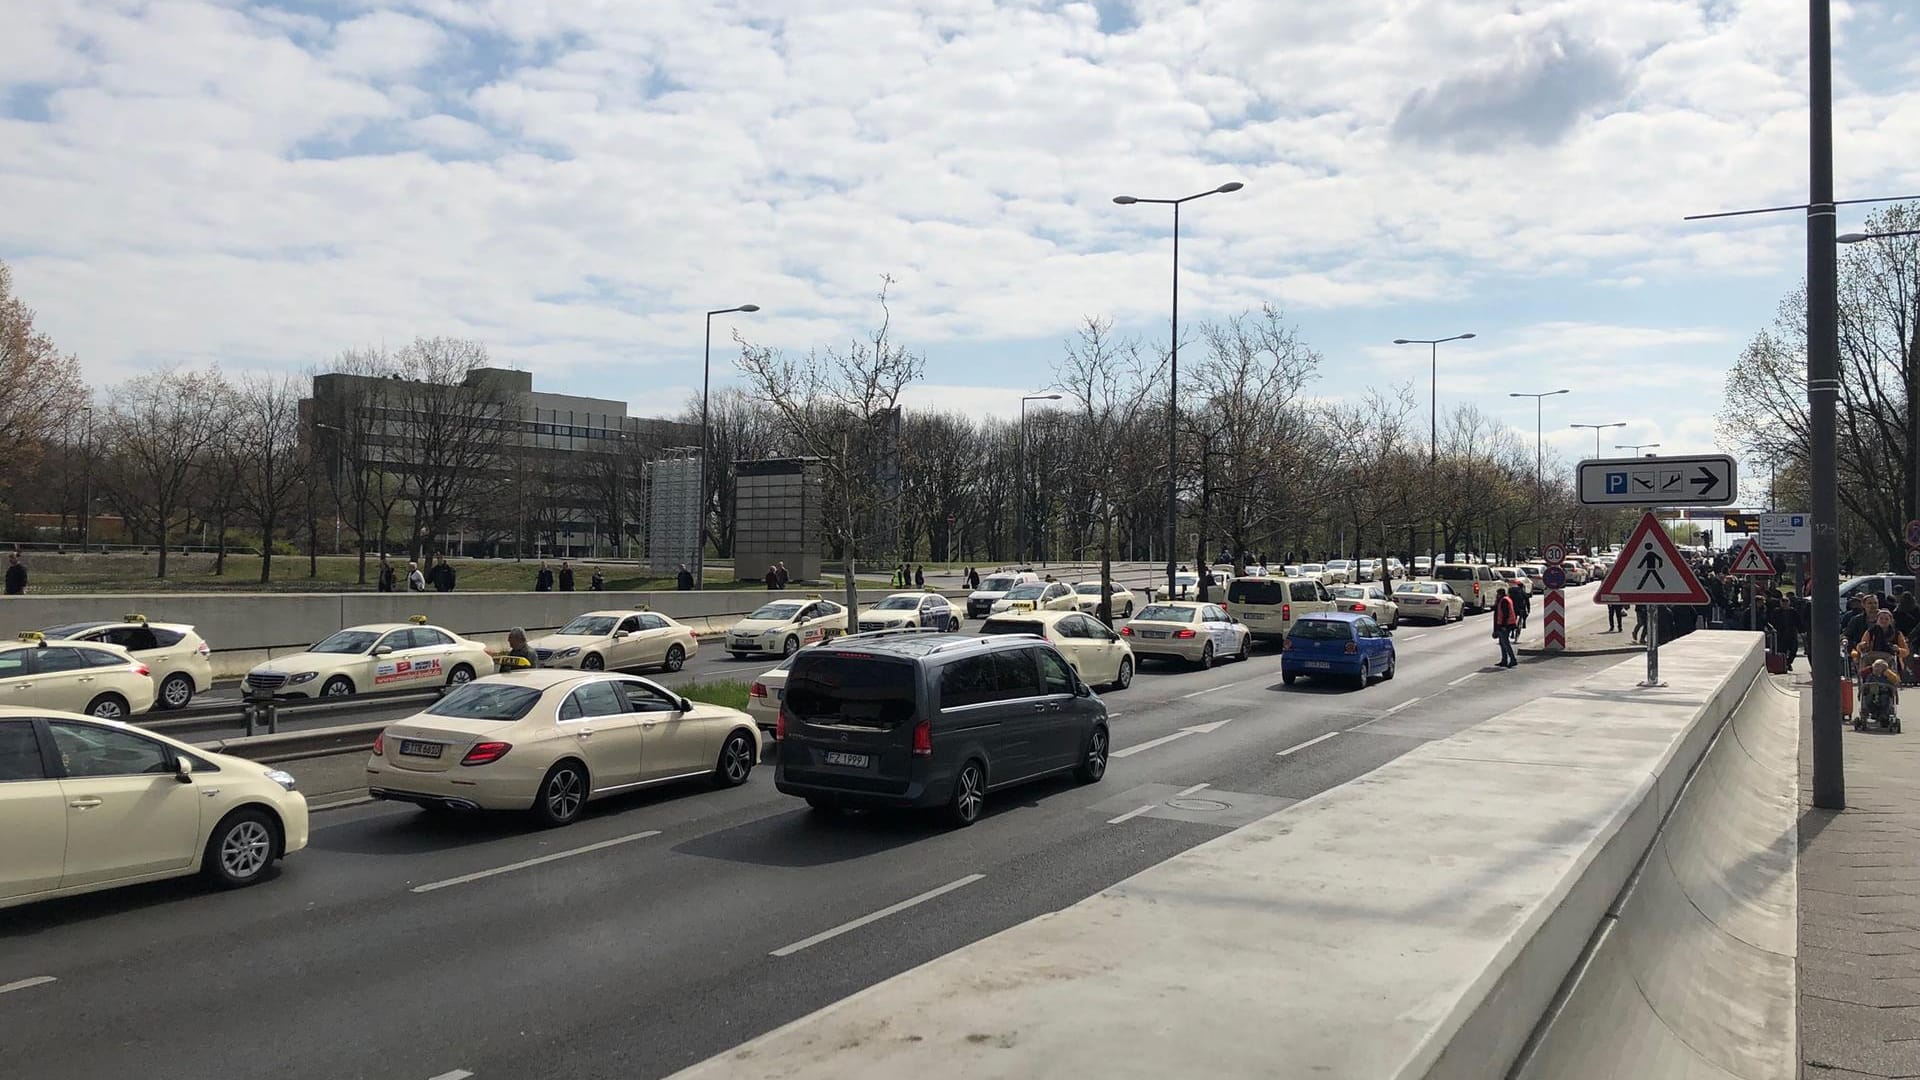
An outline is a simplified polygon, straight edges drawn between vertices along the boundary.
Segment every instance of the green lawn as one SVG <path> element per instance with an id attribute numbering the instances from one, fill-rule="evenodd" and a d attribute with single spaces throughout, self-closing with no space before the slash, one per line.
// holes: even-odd
<path id="1" fill-rule="evenodd" d="M 357 584 L 357 560 L 350 556 L 320 556 L 317 577 L 310 577 L 307 557 L 276 555 L 272 563 L 272 583 L 263 586 L 259 581 L 260 559 L 257 555 L 229 555 L 224 574 L 215 575 L 213 555 L 171 553 L 166 580 L 156 579 L 157 557 L 134 554 L 57 554 L 28 551 L 29 592 L 83 593 L 243 591 L 322 592 L 373 590 L 378 560 L 368 560 L 368 584 Z M 457 591 L 531 591 L 538 561 L 452 559 Z M 656 576 L 635 564 L 575 562 L 576 591 L 587 591 L 594 567 L 600 564 L 610 591 L 672 591 L 677 584 L 672 576 Z M 729 570 L 710 567 L 707 576 L 708 589 L 764 589 L 762 582 L 732 582 Z M 395 566 L 404 575 L 404 560 Z M 557 560 L 548 561 L 557 572 Z"/>
<path id="2" fill-rule="evenodd" d="M 725 680 L 709 682 L 698 682 L 673 688 L 691 700 L 709 703 L 744 711 L 747 707 L 749 685 L 746 681 Z"/>

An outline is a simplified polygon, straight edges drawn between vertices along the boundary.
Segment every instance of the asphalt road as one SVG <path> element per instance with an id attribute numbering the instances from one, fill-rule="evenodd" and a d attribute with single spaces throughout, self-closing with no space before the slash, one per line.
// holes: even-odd
<path id="1" fill-rule="evenodd" d="M 240 893 L 212 893 L 191 882 L 172 882 L 0 912 L 0 1075 L 52 1080 L 107 1077 L 491 1078 L 663 1076 L 886 977 L 1019 922 L 1058 909 L 1236 826 L 1361 775 L 1427 740 L 1445 736 L 1620 658 L 1544 659 L 1499 671 L 1485 617 L 1451 627 L 1400 630 L 1398 678 L 1361 691 L 1281 686 L 1275 654 L 1201 673 L 1149 665 L 1129 690 L 1108 695 L 1116 752 L 1104 782 L 1083 787 L 1063 779 L 989 797 L 989 812 L 974 828 L 948 831 L 915 816 L 859 815 L 824 818 L 776 792 L 764 767 L 742 788 L 716 792 L 696 784 L 596 805 L 571 829 L 537 832 L 513 817 L 431 820 L 412 808 L 372 804 L 318 814 L 311 848 L 285 861 L 275 879 Z"/>

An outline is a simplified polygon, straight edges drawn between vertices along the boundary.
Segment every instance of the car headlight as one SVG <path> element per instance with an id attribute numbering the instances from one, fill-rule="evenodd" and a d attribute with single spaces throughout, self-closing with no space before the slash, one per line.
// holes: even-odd
<path id="1" fill-rule="evenodd" d="M 761 636 L 768 638 L 774 637 L 779 634 L 780 630 L 776 628 L 774 629 L 770 629 L 762 632 Z"/>
<path id="2" fill-rule="evenodd" d="M 305 683 L 311 681 L 317 677 L 318 672 L 307 672 L 290 675 L 287 680 L 287 685 L 293 685 Z"/>
<path id="3" fill-rule="evenodd" d="M 296 780 L 292 775 L 284 771 L 276 769 L 270 769 L 262 771 L 266 778 L 276 783 L 285 790 L 290 792 L 296 790 Z"/>
<path id="4" fill-rule="evenodd" d="M 553 653 L 553 659 L 564 659 L 573 657 L 579 654 L 581 651 L 580 647 L 572 647 Z"/>

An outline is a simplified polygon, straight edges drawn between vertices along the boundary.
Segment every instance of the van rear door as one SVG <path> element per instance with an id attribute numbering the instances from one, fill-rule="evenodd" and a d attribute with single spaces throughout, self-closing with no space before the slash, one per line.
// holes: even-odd
<path id="1" fill-rule="evenodd" d="M 851 792 L 902 793 L 914 778 L 913 727 L 918 715 L 919 667 L 907 659 L 819 649 L 799 653 L 788 675 L 782 705 L 787 717 L 786 736 L 780 748 L 782 771 L 798 783 L 828 786 Z"/>

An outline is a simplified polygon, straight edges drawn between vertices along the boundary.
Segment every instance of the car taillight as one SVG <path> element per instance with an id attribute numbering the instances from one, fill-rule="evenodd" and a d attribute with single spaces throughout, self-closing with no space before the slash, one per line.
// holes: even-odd
<path id="1" fill-rule="evenodd" d="M 511 744 L 497 741 L 486 741 L 475 744 L 460 761 L 462 766 L 482 765 L 494 762 L 505 756 L 511 748 Z"/>
<path id="2" fill-rule="evenodd" d="M 1178 639 L 1191 639 L 1195 637 L 1195 632 L 1191 629 L 1180 629 L 1174 633 L 1174 637 Z"/>
<path id="3" fill-rule="evenodd" d="M 1122 626 L 1118 632 L 1123 636 L 1133 636 L 1133 632 L 1130 626 Z"/>
<path id="4" fill-rule="evenodd" d="M 1292 649 L 1294 645 L 1294 640 L 1291 636 L 1283 637 L 1282 648 L 1283 651 L 1288 651 Z"/>
<path id="5" fill-rule="evenodd" d="M 1281 613 L 1283 621 L 1291 621 L 1290 607 L 1290 603 L 1283 603 Z"/>
<path id="6" fill-rule="evenodd" d="M 375 756 L 383 756 L 384 752 L 384 732 L 376 734 L 372 748 L 372 754 Z"/>
<path id="7" fill-rule="evenodd" d="M 210 646 L 203 641 L 195 647 L 196 654 L 202 657 L 206 657 L 210 656 Z"/>
<path id="8" fill-rule="evenodd" d="M 916 756 L 927 757 L 932 755 L 931 723 L 929 719 L 922 719 L 915 724 L 912 735 L 912 754 Z"/>
<path id="9" fill-rule="evenodd" d="M 142 663 L 135 662 L 131 669 L 134 674 L 141 676 L 150 676 L 151 672 L 149 667 Z"/>
<path id="10" fill-rule="evenodd" d="M 1355 613 L 1364 613 L 1366 609 L 1365 605 L 1361 603 L 1356 603 L 1351 605 L 1348 610 Z"/>
<path id="11" fill-rule="evenodd" d="M 777 742 L 785 739 L 787 732 L 788 719 L 783 706 L 777 712 L 774 738 Z"/>
<path id="12" fill-rule="evenodd" d="M 1344 651 L 1348 654 L 1356 654 L 1358 651 L 1357 643 L 1353 641 L 1348 641 L 1345 646 Z"/>
<path id="13" fill-rule="evenodd" d="M 767 690 L 763 683 L 757 681 L 752 683 L 749 689 L 749 696 L 753 698 L 760 698 L 764 699 L 767 695 Z"/>

